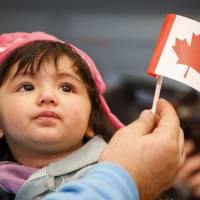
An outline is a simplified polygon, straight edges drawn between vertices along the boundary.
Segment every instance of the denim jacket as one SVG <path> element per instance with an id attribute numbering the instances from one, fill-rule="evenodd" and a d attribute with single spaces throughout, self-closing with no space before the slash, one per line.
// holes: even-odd
<path id="1" fill-rule="evenodd" d="M 104 140 L 100 136 L 95 136 L 80 148 L 72 153 L 68 155 L 63 159 L 52 163 L 45 167 L 40 169 L 30 176 L 28 180 L 24 184 L 21 189 L 16 195 L 15 200 L 37 200 L 41 199 L 47 194 L 54 191 L 62 184 L 73 180 L 80 179 L 93 164 L 97 163 L 100 155 L 104 148 L 106 144 Z"/>

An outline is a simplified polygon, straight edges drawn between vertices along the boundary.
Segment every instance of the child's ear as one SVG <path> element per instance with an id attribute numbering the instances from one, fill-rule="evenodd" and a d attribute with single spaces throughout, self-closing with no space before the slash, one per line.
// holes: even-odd
<path id="1" fill-rule="evenodd" d="M 92 129 L 89 127 L 87 130 L 86 135 L 84 135 L 88 138 L 90 138 L 94 137 L 94 133 Z"/>

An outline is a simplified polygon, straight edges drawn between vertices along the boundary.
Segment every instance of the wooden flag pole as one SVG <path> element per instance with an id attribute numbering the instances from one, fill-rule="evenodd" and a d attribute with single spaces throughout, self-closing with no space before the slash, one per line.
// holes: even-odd
<path id="1" fill-rule="evenodd" d="M 153 103 L 152 107 L 152 111 L 155 115 L 156 111 L 156 108 L 157 102 L 159 98 L 162 84 L 163 78 L 163 76 L 157 75 L 157 82 L 155 91 Z"/>

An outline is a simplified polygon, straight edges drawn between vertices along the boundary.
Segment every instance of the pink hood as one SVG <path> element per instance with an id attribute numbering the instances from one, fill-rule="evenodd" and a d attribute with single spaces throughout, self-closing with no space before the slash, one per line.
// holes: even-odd
<path id="1" fill-rule="evenodd" d="M 2 64 L 9 55 L 17 48 L 25 45 L 31 42 L 36 41 L 44 40 L 47 41 L 55 41 L 63 43 L 67 43 L 63 41 L 62 41 L 51 35 L 41 32 L 34 32 L 30 33 L 20 32 L 16 32 L 12 33 L 0 34 L 0 64 Z M 85 60 L 91 71 L 91 74 L 96 84 L 97 88 L 99 91 L 99 95 L 101 107 L 104 112 L 105 115 L 110 122 L 112 124 L 118 129 L 124 126 L 114 114 L 112 114 L 103 96 L 103 94 L 105 91 L 105 84 L 102 78 L 93 61 L 88 55 L 78 48 L 70 44 L 83 59 Z"/>

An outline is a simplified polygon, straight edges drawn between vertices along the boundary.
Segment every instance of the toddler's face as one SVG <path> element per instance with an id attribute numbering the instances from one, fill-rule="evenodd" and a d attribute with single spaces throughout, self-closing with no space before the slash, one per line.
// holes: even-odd
<path id="1" fill-rule="evenodd" d="M 17 159 L 24 154 L 30 155 L 30 160 L 32 155 L 57 155 L 68 154 L 81 146 L 83 137 L 87 131 L 91 110 L 91 105 L 86 86 L 76 72 L 72 61 L 64 55 L 58 61 L 58 69 L 55 68 L 53 61 L 46 62 L 44 68 L 42 67 L 40 71 L 33 75 L 27 73 L 26 75 L 18 74 L 14 79 L 13 76 L 16 71 L 17 63 L 13 66 L 8 76 L 0 89 L 0 125 L 6 138 L 12 152 Z"/>

